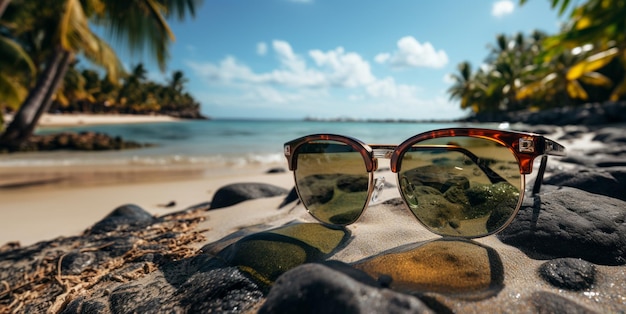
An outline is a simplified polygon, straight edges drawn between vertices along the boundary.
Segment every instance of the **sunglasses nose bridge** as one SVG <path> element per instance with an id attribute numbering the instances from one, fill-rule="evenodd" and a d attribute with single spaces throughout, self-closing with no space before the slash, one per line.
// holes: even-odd
<path id="1" fill-rule="evenodd" d="M 390 159 L 393 153 L 393 149 L 387 148 L 374 148 L 373 151 L 373 157 L 375 158 L 379 158 Z"/>

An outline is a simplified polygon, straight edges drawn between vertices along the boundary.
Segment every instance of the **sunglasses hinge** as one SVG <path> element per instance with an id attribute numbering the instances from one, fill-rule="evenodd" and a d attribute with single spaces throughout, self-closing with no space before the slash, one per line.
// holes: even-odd
<path id="1" fill-rule="evenodd" d="M 520 138 L 519 141 L 519 147 L 518 149 L 520 153 L 534 153 L 535 151 L 535 143 L 533 139 L 531 138 Z"/>

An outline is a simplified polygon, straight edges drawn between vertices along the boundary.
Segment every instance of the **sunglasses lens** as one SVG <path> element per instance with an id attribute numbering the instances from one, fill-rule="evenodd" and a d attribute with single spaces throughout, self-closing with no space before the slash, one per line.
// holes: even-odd
<path id="1" fill-rule="evenodd" d="M 513 217 L 520 201 L 523 178 L 520 174 L 518 162 L 514 155 L 508 148 L 493 140 L 470 137 L 447 137 L 427 140 L 415 144 L 405 152 L 401 160 L 399 178 L 400 189 L 403 197 L 418 220 L 430 230 L 440 235 L 466 237 L 480 237 L 497 231 L 506 225 Z"/>
<path id="2" fill-rule="evenodd" d="M 301 199 L 305 207 L 316 219 L 329 224 L 343 225 L 355 222 L 361 214 L 367 203 L 370 175 L 366 170 L 365 163 L 361 154 L 349 145 L 338 141 L 319 140 L 300 145 L 295 153 L 297 165 L 295 172 L 296 185 Z"/>

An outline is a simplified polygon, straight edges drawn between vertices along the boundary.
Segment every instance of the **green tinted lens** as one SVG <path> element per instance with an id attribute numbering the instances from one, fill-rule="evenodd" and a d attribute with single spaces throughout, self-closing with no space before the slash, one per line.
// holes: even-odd
<path id="1" fill-rule="evenodd" d="M 447 137 L 423 141 L 414 145 L 402 156 L 398 180 L 403 197 L 418 220 L 430 230 L 441 235 L 465 237 L 480 237 L 497 231 L 507 224 L 516 212 L 520 199 L 522 183 L 518 162 L 512 152 L 506 147 L 497 142 L 488 139 L 468 137 Z"/>
<path id="2" fill-rule="evenodd" d="M 323 141 L 319 140 L 300 145 L 295 153 L 297 165 L 294 173 L 298 192 L 303 203 L 309 212 L 317 219 L 325 223 L 343 225 L 352 223 L 358 219 L 367 203 L 370 175 L 366 169 L 364 160 L 360 153 L 347 144 L 336 141 Z"/>

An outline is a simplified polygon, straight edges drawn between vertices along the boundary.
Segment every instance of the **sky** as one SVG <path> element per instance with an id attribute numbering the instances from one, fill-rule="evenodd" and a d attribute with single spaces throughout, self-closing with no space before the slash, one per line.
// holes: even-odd
<path id="1" fill-rule="evenodd" d="M 151 80 L 164 81 L 174 70 L 182 70 L 188 78 L 187 91 L 202 104 L 201 113 L 214 118 L 299 119 L 303 118 L 408 119 L 453 119 L 465 116 L 469 113 L 460 109 L 458 100 L 450 100 L 447 90 L 452 84 L 448 74 L 457 72 L 457 64 L 468 60 L 475 69 L 482 64 L 500 33 L 511 35 L 521 32 L 527 34 L 537 29 L 553 34 L 558 31 L 564 18 L 550 8 L 549 0 L 530 0 L 520 8 L 518 0 L 433 0 L 205 0 L 194 18 L 183 22 L 169 21 L 176 38 L 170 49 L 170 59 L 165 73 L 160 72 L 153 61 L 142 59 L 141 55 L 119 54 L 128 67 L 141 61 L 147 66 Z"/>

